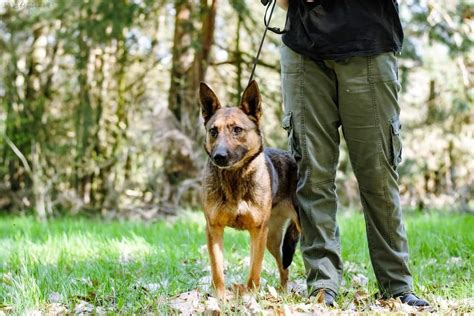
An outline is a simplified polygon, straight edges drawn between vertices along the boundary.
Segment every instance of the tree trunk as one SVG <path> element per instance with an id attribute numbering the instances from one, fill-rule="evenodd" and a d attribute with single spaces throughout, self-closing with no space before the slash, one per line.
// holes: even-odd
<path id="1" fill-rule="evenodd" d="M 243 90 L 242 87 L 242 71 L 243 73 L 242 64 L 242 53 L 240 49 L 240 34 L 242 22 L 242 17 L 240 13 L 238 13 L 238 19 L 236 37 L 235 44 L 234 57 L 236 64 L 236 81 L 235 83 L 236 87 L 236 91 L 233 97 L 234 104 L 238 104 Z"/>
<path id="2" fill-rule="evenodd" d="M 196 94 L 200 81 L 204 81 L 209 62 L 211 47 L 214 39 L 215 21 L 217 9 L 217 0 L 213 0 L 209 6 L 206 0 L 201 0 L 200 11 L 201 16 L 199 31 L 196 31 L 189 17 L 193 14 L 191 2 L 187 1 L 177 2 L 176 7 L 175 28 L 173 42 L 173 52 L 170 89 L 169 94 L 169 108 L 180 124 L 180 128 L 183 133 L 192 137 L 196 137 L 198 133 L 195 133 L 199 119 L 199 113 L 196 101 Z M 189 60 L 191 46 L 196 47 L 191 63 L 187 65 L 186 61 Z M 198 40 L 192 43 L 193 38 L 198 38 Z"/>
<path id="3" fill-rule="evenodd" d="M 436 84 L 435 80 L 431 79 L 429 85 L 429 94 L 427 102 L 427 115 L 426 122 L 427 124 L 431 124 L 435 123 L 438 115 L 437 114 L 436 98 L 437 98 L 436 88 Z"/>
<path id="4" fill-rule="evenodd" d="M 213 43 L 217 8 L 217 0 L 213 0 L 209 5 L 207 0 L 201 0 L 198 12 L 193 11 L 192 1 L 187 0 L 176 3 L 175 27 L 173 41 L 171 79 L 169 94 L 169 110 L 176 117 L 179 127 L 179 131 L 170 131 L 167 148 L 164 154 L 164 163 L 163 170 L 165 178 L 170 185 L 170 193 L 164 202 L 173 204 L 179 202 L 173 198 L 178 195 L 178 188 L 184 180 L 196 178 L 200 167 L 195 158 L 194 152 L 200 142 L 201 133 L 195 133 L 199 128 L 200 114 L 197 98 L 197 92 L 200 82 L 204 81 L 210 58 L 211 47 Z M 190 17 L 195 13 L 200 13 L 199 25 L 194 25 Z M 191 195 L 190 200 L 194 200 Z"/>

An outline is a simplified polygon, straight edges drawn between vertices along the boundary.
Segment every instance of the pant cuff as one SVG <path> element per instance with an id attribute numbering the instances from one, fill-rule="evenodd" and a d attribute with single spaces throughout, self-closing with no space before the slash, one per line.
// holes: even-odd
<path id="1" fill-rule="evenodd" d="M 389 291 L 382 292 L 383 294 L 383 296 L 388 296 L 386 297 L 391 298 L 399 295 L 403 293 L 406 293 L 413 292 L 413 290 L 411 286 L 405 285 L 407 286 L 397 287 L 399 288 L 390 289 L 390 293 Z"/>
<path id="2" fill-rule="evenodd" d="M 315 282 L 307 285 L 308 291 L 308 297 L 314 296 L 317 289 L 328 289 L 332 291 L 337 295 L 338 293 L 339 285 L 338 287 L 335 283 L 328 281 L 317 281 Z"/>

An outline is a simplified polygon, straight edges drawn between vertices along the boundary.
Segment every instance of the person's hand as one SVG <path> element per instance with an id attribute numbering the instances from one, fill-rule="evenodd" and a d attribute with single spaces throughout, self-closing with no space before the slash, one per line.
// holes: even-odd
<path id="1" fill-rule="evenodd" d="M 277 0 L 277 5 L 281 8 L 285 10 L 289 9 L 288 8 L 288 4 L 289 0 Z"/>

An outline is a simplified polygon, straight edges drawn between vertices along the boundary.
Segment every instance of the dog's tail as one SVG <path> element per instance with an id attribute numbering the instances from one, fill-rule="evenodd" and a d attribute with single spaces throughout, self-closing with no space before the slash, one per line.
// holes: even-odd
<path id="1" fill-rule="evenodd" d="M 282 258 L 283 268 L 286 269 L 289 267 L 293 259 L 297 244 L 299 240 L 300 234 L 296 225 L 295 222 L 292 221 L 286 230 L 282 246 Z"/>

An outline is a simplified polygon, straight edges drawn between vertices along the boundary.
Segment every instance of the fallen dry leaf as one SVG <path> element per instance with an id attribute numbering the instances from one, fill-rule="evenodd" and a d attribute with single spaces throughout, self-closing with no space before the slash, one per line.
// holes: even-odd
<path id="1" fill-rule="evenodd" d="M 0 281 L 1 282 L 6 284 L 7 285 L 12 286 L 14 284 L 14 280 L 13 276 L 11 272 L 7 272 L 9 273 L 5 273 L 1 274 Z"/>
<path id="2" fill-rule="evenodd" d="M 276 289 L 272 286 L 268 285 L 268 291 L 271 296 L 276 299 L 280 298 L 279 297 L 279 296 Z"/>
<path id="3" fill-rule="evenodd" d="M 458 267 L 463 265 L 463 261 L 461 257 L 451 257 L 447 262 L 447 266 L 453 266 Z"/>
<path id="4" fill-rule="evenodd" d="M 325 302 L 325 294 L 324 290 L 320 289 L 322 290 L 319 290 L 315 297 L 315 303 L 320 304 L 324 304 Z"/>
<path id="5" fill-rule="evenodd" d="M 84 315 L 91 314 L 94 310 L 94 305 L 91 304 L 91 303 L 81 300 L 74 308 L 74 314 L 77 315 Z"/>
<path id="6" fill-rule="evenodd" d="M 376 301 L 375 304 L 378 305 L 383 308 L 389 311 L 393 311 L 395 310 L 395 306 L 396 300 L 392 298 L 388 299 L 381 299 Z"/>
<path id="7" fill-rule="evenodd" d="M 245 294 L 242 298 L 244 305 L 244 306 L 248 312 L 252 315 L 256 314 L 264 312 L 263 311 L 263 310 L 259 303 L 258 303 L 253 295 Z"/>
<path id="8" fill-rule="evenodd" d="M 219 315 L 221 311 L 219 304 L 219 302 L 216 298 L 212 297 L 208 297 L 204 304 L 205 306 L 205 312 L 206 314 L 209 313 L 212 315 Z"/>
<path id="9" fill-rule="evenodd" d="M 401 312 L 409 314 L 415 314 L 421 310 L 423 308 L 418 308 L 404 304 L 400 302 L 396 303 L 396 309 L 394 309 L 398 312 L 401 311 Z"/>
<path id="10" fill-rule="evenodd" d="M 368 278 L 364 275 L 359 273 L 352 276 L 352 285 L 356 288 L 363 288 L 367 287 L 368 282 Z"/>
<path id="11" fill-rule="evenodd" d="M 358 290 L 354 293 L 354 297 L 353 301 L 356 306 L 366 306 L 369 302 L 370 298 L 370 294 L 367 291 L 363 290 Z"/>
<path id="12" fill-rule="evenodd" d="M 445 313 L 461 312 L 461 313 L 465 312 L 472 313 L 474 310 L 474 297 L 459 300 L 447 299 L 437 296 L 433 296 L 431 299 L 432 306 L 435 311 L 441 311 Z"/>
<path id="13" fill-rule="evenodd" d="M 14 310 L 13 306 L 9 306 L 1 305 L 0 308 L 0 316 L 2 316 L 2 314 L 3 312 L 3 315 L 10 314 L 12 314 Z"/>
<path id="14" fill-rule="evenodd" d="M 474 312 L 474 297 L 472 297 L 470 298 L 462 299 L 457 301 L 458 305 L 462 306 L 469 310 L 473 310 Z"/>
<path id="15" fill-rule="evenodd" d="M 182 293 L 175 297 L 169 300 L 169 306 L 173 309 L 179 312 L 184 315 L 190 315 L 195 314 L 198 309 L 201 305 L 200 300 L 201 302 L 201 294 L 197 290 L 193 290 L 188 292 Z"/>
<path id="16" fill-rule="evenodd" d="M 47 305 L 44 312 L 44 315 L 48 316 L 52 316 L 65 315 L 70 314 L 70 313 L 66 306 L 63 305 L 59 303 L 53 303 Z"/>
<path id="17" fill-rule="evenodd" d="M 99 306 L 95 309 L 94 314 L 95 315 L 105 315 L 110 314 L 110 312 L 108 313 L 107 309 L 101 306 Z"/>
<path id="18" fill-rule="evenodd" d="M 60 303 L 62 300 L 61 294 L 60 294 L 56 292 L 51 292 L 48 296 L 48 298 L 49 302 L 54 303 Z"/>
<path id="19" fill-rule="evenodd" d="M 355 311 L 357 310 L 356 306 L 354 302 L 349 302 L 349 304 L 343 308 L 345 309 L 343 310 L 350 311 Z"/>
<path id="20" fill-rule="evenodd" d="M 379 305 L 373 304 L 372 303 L 369 307 L 370 310 L 374 312 L 381 313 L 386 313 L 390 312 L 390 310 Z"/>
<path id="21" fill-rule="evenodd" d="M 156 293 L 161 288 L 160 284 L 156 283 L 150 283 L 148 284 L 144 284 L 142 287 L 147 291 L 151 293 Z"/>
<path id="22" fill-rule="evenodd" d="M 295 280 L 289 281 L 287 286 L 290 293 L 294 293 L 299 295 L 303 297 L 306 297 L 307 295 L 307 289 L 305 281 L 301 279 L 299 279 Z"/>

